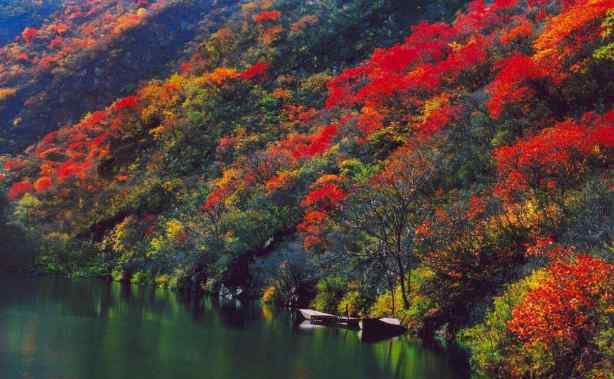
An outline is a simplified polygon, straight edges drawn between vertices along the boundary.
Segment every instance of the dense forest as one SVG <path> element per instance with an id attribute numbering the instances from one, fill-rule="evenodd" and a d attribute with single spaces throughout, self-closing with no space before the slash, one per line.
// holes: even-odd
<path id="1" fill-rule="evenodd" d="M 458 344 L 469 353 L 473 370 L 496 378 L 610 378 L 614 370 L 613 237 L 614 60 L 614 2 L 610 0 L 475 0 L 471 1 L 339 0 L 304 1 L 292 0 L 88 0 L 62 3 L 44 22 L 25 27 L 16 38 L 0 47 L 0 155 L 0 250 L 0 268 L 108 278 L 129 283 L 250 298 L 282 306 L 309 306 L 324 311 L 399 318 L 418 337 Z"/>

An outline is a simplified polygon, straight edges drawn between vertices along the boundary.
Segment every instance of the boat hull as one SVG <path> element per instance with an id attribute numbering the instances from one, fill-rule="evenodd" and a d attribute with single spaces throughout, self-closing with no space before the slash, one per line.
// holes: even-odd
<path id="1" fill-rule="evenodd" d="M 366 342 L 373 342 L 388 338 L 389 338 L 404 334 L 407 329 L 398 323 L 394 322 L 383 321 L 379 319 L 372 319 L 366 318 L 361 320 L 359 324 L 361 329 L 361 339 Z"/>

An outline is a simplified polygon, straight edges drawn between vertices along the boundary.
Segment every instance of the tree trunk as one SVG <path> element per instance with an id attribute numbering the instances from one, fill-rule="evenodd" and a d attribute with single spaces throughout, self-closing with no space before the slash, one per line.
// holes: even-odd
<path id="1" fill-rule="evenodd" d="M 404 309 L 409 309 L 410 305 L 409 300 L 407 295 L 405 279 L 405 268 L 403 264 L 400 256 L 397 256 L 397 261 L 399 272 L 399 277 L 402 295 L 402 297 Z"/>

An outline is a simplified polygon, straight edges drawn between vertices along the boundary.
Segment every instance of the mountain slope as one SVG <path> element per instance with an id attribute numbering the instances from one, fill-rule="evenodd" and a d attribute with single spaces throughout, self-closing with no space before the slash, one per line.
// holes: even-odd
<path id="1" fill-rule="evenodd" d="M 17 2 L 10 0 L 0 0 L 0 26 L 0 47 L 12 40 L 22 32 L 27 27 L 37 26 L 41 24 L 45 18 L 53 13 L 62 5 L 62 1 L 58 0 L 45 0 L 41 1 L 31 0 L 25 0 Z"/>
<path id="2" fill-rule="evenodd" d="M 114 99 L 133 90 L 141 82 L 156 77 L 166 75 L 177 66 L 175 62 L 190 55 L 187 43 L 196 42 L 211 31 L 236 7 L 237 1 L 175 1 L 135 2 L 131 0 L 98 0 L 85 3 L 66 3 L 62 11 L 57 13 L 53 19 L 39 28 L 27 28 L 20 39 L 0 50 L 3 63 L 0 67 L 0 136 L 2 142 L 0 152 L 19 151 L 48 132 L 79 119 L 87 112 L 106 106 Z"/>

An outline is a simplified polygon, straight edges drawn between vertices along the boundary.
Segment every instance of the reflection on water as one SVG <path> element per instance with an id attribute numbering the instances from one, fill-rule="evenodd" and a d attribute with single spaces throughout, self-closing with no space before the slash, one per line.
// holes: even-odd
<path id="1" fill-rule="evenodd" d="M 156 378 L 269 379 L 282 378 L 310 379 L 335 378 L 369 379 L 414 378 L 462 378 L 467 376 L 461 365 L 456 365 L 451 354 L 436 353 L 408 340 L 404 337 L 372 344 L 361 343 L 356 331 L 341 329 L 301 327 L 295 316 L 266 307 L 244 306 L 232 303 L 222 305 L 210 299 L 183 299 L 166 290 L 127 286 L 90 280 L 70 281 L 58 278 L 29 278 L 0 276 L 0 378 L 89 379 Z"/>

